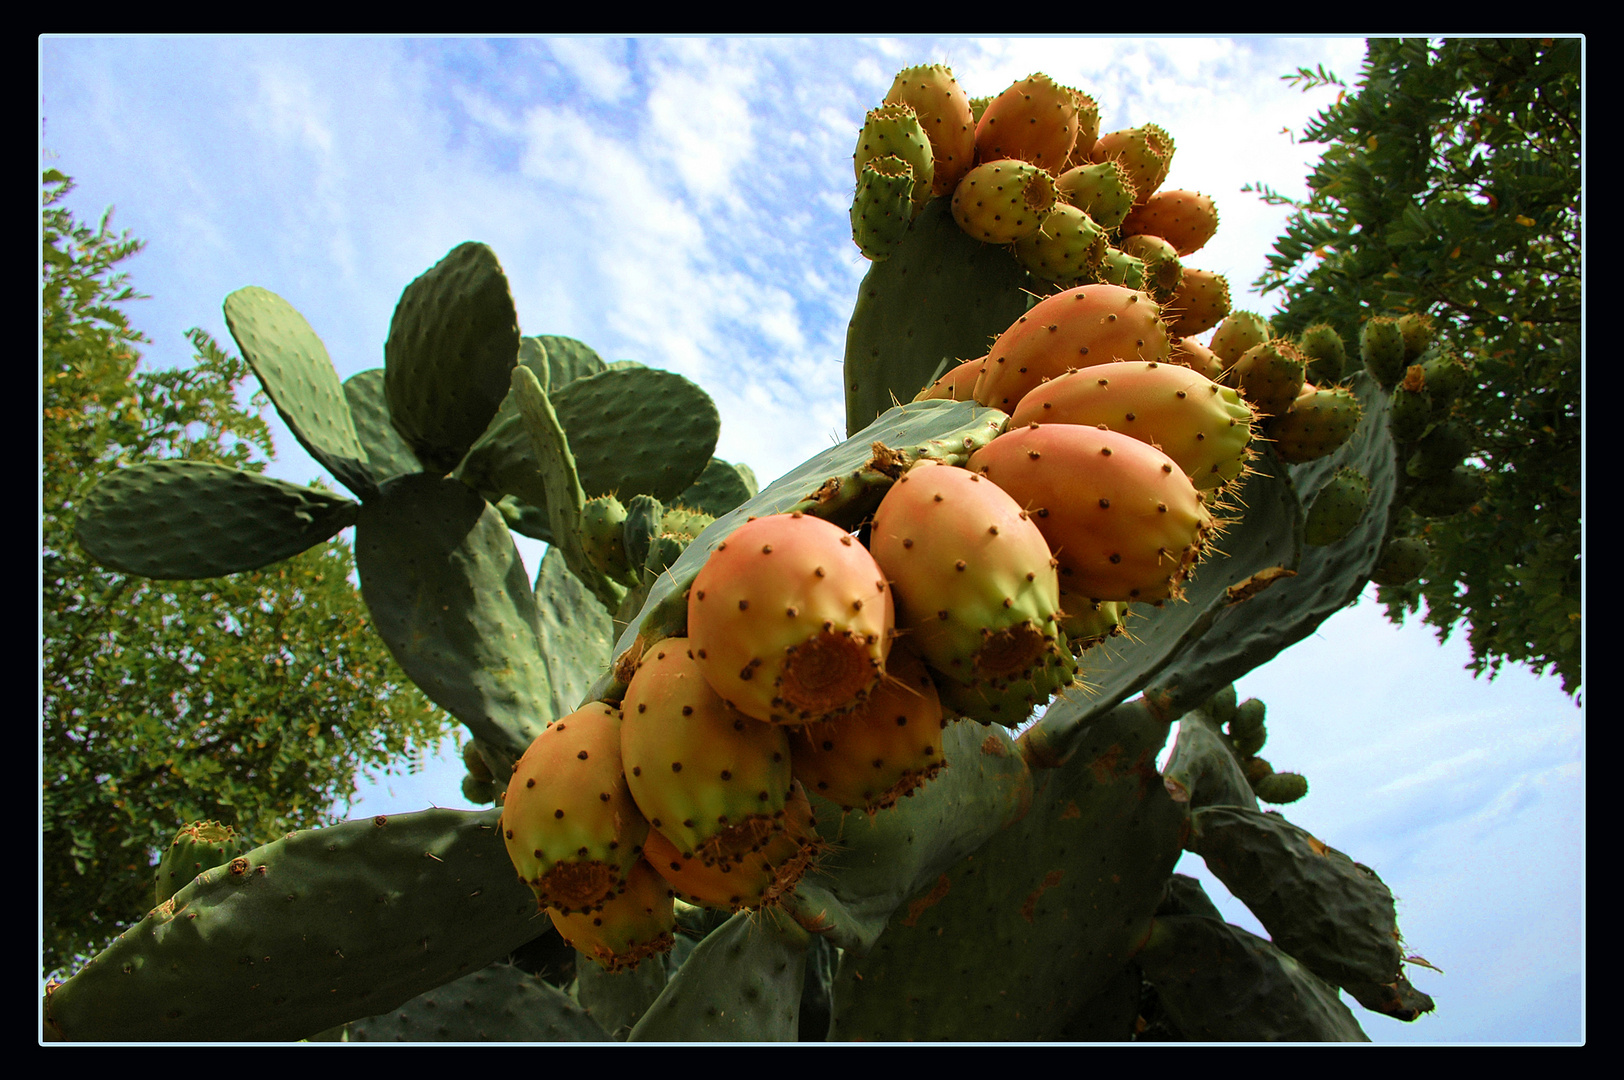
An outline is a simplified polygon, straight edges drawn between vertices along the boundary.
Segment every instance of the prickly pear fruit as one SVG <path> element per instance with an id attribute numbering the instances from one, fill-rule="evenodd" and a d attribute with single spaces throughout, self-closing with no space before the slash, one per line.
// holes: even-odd
<path id="1" fill-rule="evenodd" d="M 911 167 L 899 157 L 889 156 L 864 163 L 850 213 L 853 240 L 865 257 L 873 261 L 882 261 L 894 251 L 908 231 L 914 212 L 913 192 L 916 185 Z"/>
<path id="2" fill-rule="evenodd" d="M 1135 186 L 1137 206 L 1145 204 L 1167 178 L 1175 148 L 1174 140 L 1165 130 L 1156 125 L 1145 125 L 1138 128 L 1120 130 L 1104 134 L 1097 140 L 1091 155 L 1094 161 L 1118 160 L 1125 167 Z"/>
<path id="3" fill-rule="evenodd" d="M 154 906 L 162 904 L 204 871 L 231 861 L 251 847 L 230 826 L 214 821 L 198 821 L 187 825 L 178 832 L 161 856 L 154 873 Z"/>
<path id="4" fill-rule="evenodd" d="M 1346 388 L 1335 387 L 1305 393 L 1297 397 L 1285 414 L 1273 418 L 1265 427 L 1266 436 L 1273 441 L 1281 459 L 1294 464 L 1317 459 L 1331 454 L 1350 438 L 1362 418 L 1362 407 L 1356 397 Z"/>
<path id="5" fill-rule="evenodd" d="M 964 684 L 947 676 L 938 681 L 938 691 L 945 715 L 970 719 L 982 724 L 996 724 L 1013 729 L 1030 718 L 1035 709 L 1045 704 L 1056 694 L 1075 684 L 1077 663 L 1066 643 L 1062 643 L 1022 677 L 997 683 Z"/>
<path id="6" fill-rule="evenodd" d="M 1033 517 L 1059 562 L 1061 585 L 1070 592 L 1098 600 L 1156 602 L 1181 596 L 1181 584 L 1203 553 L 1216 526 L 1206 501 L 1175 462 L 1163 452 L 1120 432 L 1067 424 L 1029 425 L 1006 432 L 973 454 L 967 464 L 1002 487 Z"/>
<path id="7" fill-rule="evenodd" d="M 1055 175 L 1059 174 L 1072 151 L 1078 132 L 1077 105 L 1073 91 L 1058 84 L 1041 72 L 1015 83 L 991 101 L 977 123 L 975 137 L 977 160 L 985 162 L 1013 158 L 1029 162 Z"/>
<path id="8" fill-rule="evenodd" d="M 1246 311 L 1232 311 L 1218 326 L 1209 343 L 1210 350 L 1220 358 L 1226 368 L 1234 365 L 1249 350 L 1270 340 L 1274 336 L 1267 319 L 1255 313 Z"/>
<path id="9" fill-rule="evenodd" d="M 761 848 L 784 827 L 784 808 L 791 784 L 788 735 L 785 728 L 757 721 L 728 706 L 713 690 L 695 662 L 691 639 L 669 638 L 649 647 L 628 686 L 622 704 L 621 753 L 631 794 L 651 826 L 670 840 L 684 858 L 696 858 L 707 865 L 730 864 Z"/>
<path id="10" fill-rule="evenodd" d="M 1180 286 L 1166 306 L 1169 332 L 1173 337 L 1188 337 L 1202 333 L 1218 325 L 1231 311 L 1231 300 L 1227 279 L 1220 274 L 1185 266 Z"/>
<path id="11" fill-rule="evenodd" d="M 1090 284 L 1063 291 L 1040 301 L 995 341 L 976 387 L 975 401 L 1009 412 L 1039 383 L 1071 370 L 1119 360 L 1165 360 L 1170 352 L 1170 338 L 1160 315 L 1160 307 L 1148 294 L 1110 284 Z"/>
<path id="12" fill-rule="evenodd" d="M 954 219 L 967 234 L 983 242 L 1001 245 L 1012 243 L 1037 231 L 1056 202 L 1054 178 L 1042 168 L 1015 158 L 985 162 L 971 170 L 954 190 L 951 209 Z"/>
<path id="13" fill-rule="evenodd" d="M 696 577 L 689 594 L 688 629 L 695 658 L 711 686 L 733 707 L 761 721 L 800 724 L 825 719 L 856 707 L 879 680 L 892 636 L 891 597 L 881 570 L 867 550 L 837 525 L 798 512 L 752 519 L 717 546 Z"/>
<path id="14" fill-rule="evenodd" d="M 1062 282 L 1092 277 L 1103 259 L 1108 246 L 1106 232 L 1084 212 L 1068 204 L 1057 202 L 1047 215 L 1038 231 L 1015 242 L 1014 249 L 1017 260 L 1032 274 L 1047 281 Z"/>
<path id="15" fill-rule="evenodd" d="M 965 174 L 974 166 L 976 122 L 972 114 L 968 97 L 947 66 L 934 64 L 909 67 L 899 72 L 884 100 L 886 104 L 902 104 L 912 108 L 929 142 L 933 156 L 932 194 L 938 197 L 950 194 Z"/>
<path id="16" fill-rule="evenodd" d="M 657 830 L 651 830 L 643 858 L 664 878 L 678 897 L 690 903 L 732 911 L 775 905 L 799 880 L 825 845 L 815 832 L 816 820 L 802 785 L 796 781 L 786 802 L 785 829 L 771 837 L 759 851 L 749 852 L 730 863 L 706 864 L 698 858 L 686 858 Z"/>
<path id="17" fill-rule="evenodd" d="M 888 808 L 935 776 L 947 764 L 943 751 L 943 730 L 946 724 L 936 686 L 923 662 L 904 647 L 895 646 L 888 659 L 887 678 L 862 707 L 845 716 L 791 731 L 792 774 L 808 789 L 848 809 L 878 810 Z"/>
<path id="18" fill-rule="evenodd" d="M 1225 373 L 1221 381 L 1240 390 L 1249 402 L 1265 417 L 1276 417 L 1287 413 L 1301 392 L 1305 381 L 1306 361 L 1288 339 L 1276 338 L 1248 349 Z"/>
<path id="19" fill-rule="evenodd" d="M 866 164 L 892 156 L 899 158 L 909 166 L 913 179 L 912 199 L 914 215 L 932 195 L 933 152 L 925 132 L 912 108 L 906 105 L 887 104 L 868 112 L 854 155 L 854 177 L 861 181 Z"/>
<path id="20" fill-rule="evenodd" d="M 1471 369 L 1453 350 L 1446 347 L 1435 346 L 1431 353 L 1421 361 L 1425 386 L 1436 408 L 1442 409 L 1455 400 L 1471 380 Z"/>
<path id="21" fill-rule="evenodd" d="M 1430 544 L 1423 536 L 1394 537 L 1384 546 L 1376 567 L 1371 572 L 1371 581 L 1380 586 L 1392 586 L 1403 585 L 1415 580 L 1425 570 L 1431 554 Z"/>
<path id="22" fill-rule="evenodd" d="M 1370 499 L 1370 482 L 1363 473 L 1349 466 L 1337 470 L 1318 491 L 1309 510 L 1305 526 L 1304 543 L 1314 546 L 1329 545 L 1343 539 L 1353 528 L 1363 515 Z"/>
<path id="23" fill-rule="evenodd" d="M 1279 805 L 1293 803 L 1304 797 L 1308 791 L 1308 781 L 1300 774 L 1289 772 L 1276 772 L 1263 777 L 1254 784 L 1254 792 L 1261 801 Z"/>
<path id="24" fill-rule="evenodd" d="M 462 758 L 469 775 L 478 781 L 493 782 L 495 778 L 488 763 L 479 751 L 477 743 L 472 739 L 462 745 L 461 751 Z"/>
<path id="25" fill-rule="evenodd" d="M 1224 366 L 1223 361 L 1206 346 L 1194 338 L 1185 337 L 1174 340 L 1169 356 L 1169 362 L 1184 365 L 1215 381 L 1220 377 Z"/>
<path id="26" fill-rule="evenodd" d="M 982 357 L 956 364 L 928 387 L 920 392 L 913 400 L 917 401 L 938 399 L 956 401 L 973 400 L 974 386 L 986 357 Z"/>
<path id="27" fill-rule="evenodd" d="M 1060 598 L 1063 611 L 1061 626 L 1073 651 L 1080 653 L 1124 632 L 1129 605 L 1121 602 L 1097 601 L 1061 589 Z"/>
<path id="28" fill-rule="evenodd" d="M 1058 197 L 1084 211 L 1105 230 L 1117 230 L 1131 209 L 1137 194 L 1127 170 L 1119 161 L 1080 164 L 1063 172 L 1056 181 Z"/>
<path id="29" fill-rule="evenodd" d="M 1406 365 L 1417 363 L 1432 343 L 1435 335 L 1435 330 L 1430 317 L 1424 313 L 1408 313 L 1398 318 L 1398 326 L 1404 345 Z"/>
<path id="30" fill-rule="evenodd" d="M 1328 385 L 1338 383 L 1347 367 L 1346 347 L 1340 336 L 1330 324 L 1317 324 L 1304 329 L 1298 340 L 1298 348 L 1308 361 L 1308 378 L 1317 384 Z"/>
<path id="31" fill-rule="evenodd" d="M 1115 248 L 1109 247 L 1096 273 L 1100 283 L 1116 285 L 1137 291 L 1143 291 L 1147 288 L 1148 272 L 1144 260 Z"/>
<path id="32" fill-rule="evenodd" d="M 584 505 L 579 520 L 579 530 L 584 552 L 593 566 L 610 578 L 623 584 L 634 584 L 637 578 L 636 570 L 628 556 L 624 545 L 623 530 L 627 515 L 626 507 L 612 494 L 588 500 Z"/>
<path id="33" fill-rule="evenodd" d="M 1245 471 L 1253 430 L 1254 412 L 1235 389 L 1224 387 L 1180 364 L 1126 361 L 1073 371 L 1045 382 L 1026 395 L 1012 413 L 1010 425 L 1065 423 L 1104 427 L 1133 436 L 1158 448 L 1174 460 L 1199 490 L 1211 490 L 1233 481 Z"/>
<path id="34" fill-rule="evenodd" d="M 626 877 L 640 855 L 649 826 L 633 800 L 621 765 L 621 715 L 613 705 L 595 701 L 544 728 L 513 768 L 500 821 L 507 850 L 521 880 L 533 890 L 540 905 L 571 914 L 594 911 L 626 887 Z"/>
<path id="35" fill-rule="evenodd" d="M 1193 191 L 1170 189 L 1156 192 L 1133 209 L 1121 224 L 1122 236 L 1149 235 L 1159 237 L 1170 243 L 1181 257 L 1188 256 L 1203 247 L 1216 233 L 1219 223 L 1218 211 L 1212 197 Z"/>
<path id="36" fill-rule="evenodd" d="M 1394 441 L 1402 445 L 1412 443 L 1423 435 L 1430 423 L 1432 412 L 1432 398 L 1426 389 L 1424 371 L 1420 364 L 1411 364 L 1404 378 L 1391 392 L 1388 413 L 1389 429 Z"/>
<path id="37" fill-rule="evenodd" d="M 1367 320 L 1361 328 L 1360 343 L 1361 357 L 1369 370 L 1383 388 L 1391 388 L 1403 377 L 1407 368 L 1406 351 L 1402 332 L 1396 320 L 1386 316 L 1376 316 Z"/>
<path id="38" fill-rule="evenodd" d="M 643 960 L 669 951 L 674 943 L 675 913 L 672 891 L 667 882 L 640 857 L 629 871 L 625 890 L 589 913 L 565 913 L 553 908 L 547 908 L 550 918 L 561 937 L 576 950 L 587 955 L 611 973 L 636 967 Z"/>
<path id="39" fill-rule="evenodd" d="M 873 555 L 893 587 L 898 629 L 930 666 L 967 684 L 1017 678 L 1056 648 L 1059 603 L 1056 565 L 1041 531 L 1003 489 L 970 471 L 926 459 L 913 467 L 892 486 L 874 513 L 870 542 Z"/>
<path id="40" fill-rule="evenodd" d="M 1183 268 L 1177 252 L 1170 243 L 1159 237 L 1151 235 L 1126 236 L 1121 242 L 1121 252 L 1143 260 L 1145 267 L 1146 290 L 1159 302 L 1165 303 L 1175 295 L 1182 282 Z"/>

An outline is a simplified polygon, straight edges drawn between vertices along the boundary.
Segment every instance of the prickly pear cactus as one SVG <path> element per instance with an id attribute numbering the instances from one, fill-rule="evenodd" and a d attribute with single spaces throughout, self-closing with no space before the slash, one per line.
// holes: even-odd
<path id="1" fill-rule="evenodd" d="M 283 559 L 354 524 L 362 590 L 378 630 L 410 678 L 468 728 L 468 781 L 496 806 L 479 812 L 432 810 L 305 831 L 173 873 L 150 914 L 45 998 L 46 1035 L 72 1041 L 229 1040 L 1364 1040 L 1340 988 L 1366 1009 L 1409 1021 L 1433 1006 L 1406 981 L 1392 896 L 1375 873 L 1269 810 L 1310 796 L 1306 779 L 1266 762 L 1262 703 L 1236 702 L 1233 681 L 1315 630 L 1371 581 L 1424 573 L 1426 516 L 1463 511 L 1483 483 L 1454 453 L 1447 413 L 1407 413 L 1395 430 L 1390 399 L 1407 359 L 1439 393 L 1468 376 L 1424 325 L 1373 324 L 1356 345 L 1368 368 L 1340 375 L 1349 346 L 1320 326 L 1297 341 L 1273 339 L 1263 316 L 1230 317 L 1227 283 L 1191 266 L 1166 279 L 1145 260 L 1198 251 L 1218 226 L 1216 206 L 1190 191 L 1164 191 L 1174 137 L 1150 122 L 1106 132 L 1090 96 L 1037 75 L 975 109 L 945 67 L 908 68 L 862 139 L 852 222 L 869 268 L 846 339 L 847 438 L 760 489 L 748 467 L 714 459 L 718 412 L 703 390 L 669 371 L 603 361 L 581 341 L 521 334 L 496 252 L 466 243 L 404 289 L 381 369 L 339 384 L 314 329 L 266 288 L 227 297 L 227 323 L 290 428 L 355 498 L 223 470 L 139 465 L 107 478 L 84 503 L 79 541 L 106 565 L 156 577 L 215 576 Z M 1175 863 L 1193 851 L 1263 922 L 1268 940 L 1231 926 Z M 1087 252 L 1063 260 L 1010 249 L 1060 198 Z M 1289 378 L 1222 373 L 1258 348 L 1292 360 Z M 515 531 L 550 544 L 533 583 L 517 554 Z M 1007 133 L 1026 111 L 1046 129 L 1035 144 Z M 1359 476 L 1330 523 L 1331 489 Z M 1062 416 L 1067 378 L 1087 399 Z M 1319 398 L 1298 406 L 1305 363 Z M 1212 348 L 1192 336 L 1225 325 Z"/>

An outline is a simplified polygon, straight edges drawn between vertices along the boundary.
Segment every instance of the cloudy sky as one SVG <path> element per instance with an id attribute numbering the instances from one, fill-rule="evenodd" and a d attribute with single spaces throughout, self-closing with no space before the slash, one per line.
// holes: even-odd
<path id="1" fill-rule="evenodd" d="M 115 206 L 114 224 L 149 243 L 126 267 L 148 299 L 130 309 L 154 367 L 188 363 L 185 330 L 199 325 L 230 345 L 219 305 L 233 289 L 259 284 L 290 300 L 323 338 L 342 378 L 382 364 L 382 342 L 401 289 L 458 243 L 477 239 L 493 246 L 510 280 L 523 333 L 576 336 L 610 359 L 632 359 L 685 374 L 712 393 L 724 418 L 718 456 L 750 464 L 764 484 L 842 436 L 841 360 L 847 321 L 866 263 L 850 241 L 851 156 L 858 128 L 903 66 L 945 61 L 972 95 L 993 94 L 1037 70 L 1095 96 L 1107 130 L 1159 123 L 1178 143 L 1168 187 L 1197 188 L 1218 200 L 1223 227 L 1190 263 L 1228 275 L 1239 307 L 1269 314 L 1273 302 L 1241 288 L 1255 279 L 1286 215 L 1240 189 L 1250 181 L 1298 195 L 1319 148 L 1291 137 L 1337 90 L 1294 90 L 1280 76 L 1322 65 L 1352 84 L 1365 52 L 1360 38 L 722 38 L 377 38 L 49 37 L 40 41 L 41 158 L 79 182 L 67 203 L 86 221 Z M 1569 1041 L 1582 1036 L 1583 716 L 1554 679 L 1508 668 L 1494 682 L 1470 677 L 1461 634 L 1443 644 L 1419 624 L 1393 628 L 1369 596 L 1238 685 L 1269 705 L 1269 760 L 1310 778 L 1311 792 L 1288 817 L 1380 873 L 1395 893 L 1408 946 L 1444 972 L 1411 967 L 1411 981 L 1437 999 L 1440 1011 L 1409 1026 L 1354 1008 L 1375 1042 Z M 417 776 L 391 778 L 363 793 L 356 815 L 460 805 L 460 766 L 439 760 Z M 273 474 L 303 483 L 323 473 L 283 431 Z M 1262 930 L 1206 876 L 1232 922 Z M 1203 874 L 1198 858 L 1187 855 L 1180 870 Z"/>

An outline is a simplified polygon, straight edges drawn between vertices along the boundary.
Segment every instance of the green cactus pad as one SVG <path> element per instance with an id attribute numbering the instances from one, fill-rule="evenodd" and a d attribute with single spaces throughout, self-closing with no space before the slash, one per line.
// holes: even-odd
<path id="1" fill-rule="evenodd" d="M 584 494 L 589 498 L 614 492 L 624 501 L 637 494 L 646 494 L 671 503 L 700 477 L 712 456 L 720 426 L 719 414 L 710 396 L 684 376 L 657 368 L 618 368 L 576 380 L 549 395 L 573 454 Z"/>
<path id="2" fill-rule="evenodd" d="M 486 244 L 462 243 L 406 288 L 395 311 L 385 346 L 386 373 L 385 390 L 393 424 L 426 467 L 441 475 L 455 468 L 491 422 L 509 389 L 510 373 L 518 361 L 519 337 L 516 313 L 506 277 L 492 250 Z"/>
<path id="3" fill-rule="evenodd" d="M 290 557 L 329 539 L 356 520 L 358 504 L 332 493 L 214 464 L 188 460 L 148 462 L 109 473 L 96 484 L 80 507 L 75 536 L 88 554 L 112 570 L 159 579 L 202 579 L 253 570 Z"/>
<path id="4" fill-rule="evenodd" d="M 992 340 L 1026 311 L 1028 275 L 1003 249 L 969 238 L 953 220 L 947 199 L 936 199 L 926 205 L 889 259 L 871 264 L 863 280 L 848 330 L 844 367 L 847 434 L 856 434 L 897 402 L 908 401 L 930 380 L 945 356 L 960 362 L 984 355 Z"/>
<path id="5" fill-rule="evenodd" d="M 1099 720 L 1064 767 L 1040 773 L 1028 813 L 973 854 L 944 869 L 895 910 L 884 934 L 865 956 L 847 948 L 836 979 L 831 1039 L 888 1040 L 1040 1040 L 1053 1037 L 1070 1018 L 1124 968 L 1144 938 L 1178 854 L 1186 815 L 1170 798 L 1153 766 L 1168 727 L 1135 702 Z M 928 787 L 918 799 L 936 802 Z M 960 767 L 956 760 L 935 784 Z"/>
<path id="6" fill-rule="evenodd" d="M 569 995 L 536 976 L 508 963 L 496 963 L 418 996 L 392 1012 L 355 1021 L 348 1025 L 348 1042 L 604 1042 L 608 1037 L 600 1025 Z"/>
<path id="7" fill-rule="evenodd" d="M 542 560 L 534 590 L 538 621 L 540 651 L 546 665 L 553 718 L 569 714 L 589 701 L 589 688 L 610 663 L 613 634 L 612 620 L 598 599 L 571 573 L 557 547 L 550 547 Z"/>
<path id="8" fill-rule="evenodd" d="M 368 455 L 359 440 L 344 390 L 323 343 L 306 321 L 286 300 L 264 288 L 246 287 L 227 296 L 223 311 L 231 334 L 278 411 L 300 444 L 356 495 L 366 499 L 375 489 L 379 478 L 369 466 Z"/>
<path id="9" fill-rule="evenodd" d="M 535 601 L 520 557 L 498 511 L 457 480 L 413 473 L 385 483 L 378 497 L 363 506 L 357 522 L 355 553 L 363 594 L 378 632 L 399 664 L 428 697 L 463 722 L 479 740 L 518 756 L 550 719 L 551 688 L 542 654 Z"/>
<path id="10" fill-rule="evenodd" d="M 542 381 L 543 388 L 549 394 L 557 392 L 576 380 L 608 370 L 608 366 L 593 349 L 576 339 L 554 335 L 542 335 L 533 339 L 543 348 L 550 375 L 548 379 Z"/>
<path id="11" fill-rule="evenodd" d="M 538 934 L 534 898 L 516 877 L 495 833 L 500 811 L 430 810 L 411 814 L 359 819 L 325 829 L 298 831 L 205 873 L 148 915 L 46 997 L 46 1018 L 70 1041 L 141 1042 L 247 1042 L 302 1040 L 349 1021 L 392 1011 L 418 995 L 499 959 Z"/>
<path id="12" fill-rule="evenodd" d="M 754 476 L 746 466 L 732 464 L 713 457 L 699 477 L 688 489 L 672 500 L 673 505 L 684 507 L 718 517 L 731 511 L 757 494 L 758 488 Z"/>
<path id="13" fill-rule="evenodd" d="M 1243 929 L 1200 915 L 1158 916 L 1148 944 L 1136 958 L 1180 1032 L 1189 1040 L 1213 1042 L 1370 1042 L 1333 987 L 1288 955 Z"/>
<path id="14" fill-rule="evenodd" d="M 1389 997 L 1377 988 L 1392 985 L 1400 975 L 1403 956 L 1392 894 L 1374 872 L 1324 844 L 1279 815 L 1231 807 L 1209 807 L 1192 814 L 1190 846 L 1224 885 L 1256 915 L 1277 947 L 1290 954 L 1318 976 L 1347 990 L 1369 1008 L 1367 998 L 1379 1002 Z"/>
<path id="15" fill-rule="evenodd" d="M 1212 805 L 1230 805 L 1256 809 L 1256 797 L 1234 753 L 1220 735 L 1214 722 L 1201 711 L 1193 711 L 1180 719 L 1178 736 L 1163 772 L 1168 787 L 1175 801 L 1187 803 L 1191 809 Z"/>
<path id="16" fill-rule="evenodd" d="M 377 484 L 398 475 L 423 471 L 423 467 L 390 420 L 384 389 L 385 369 L 377 368 L 358 373 L 344 382 L 344 391 L 357 436 L 366 453 L 371 473 Z"/>
<path id="17" fill-rule="evenodd" d="M 631 1031 L 627 1042 L 796 1042 L 809 935 L 782 913 L 769 909 L 739 912 L 701 942 L 668 982 L 665 989 Z"/>

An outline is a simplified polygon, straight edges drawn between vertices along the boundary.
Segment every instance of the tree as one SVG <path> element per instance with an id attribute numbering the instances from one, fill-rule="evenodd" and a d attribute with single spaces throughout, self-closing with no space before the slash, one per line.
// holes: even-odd
<path id="1" fill-rule="evenodd" d="M 201 581 L 158 581 L 110 572 L 86 557 L 72 537 L 77 504 L 108 470 L 147 459 L 190 458 L 262 472 L 272 448 L 261 396 L 243 407 L 236 396 L 249 368 L 199 329 L 190 330 L 195 365 L 172 371 L 141 371 L 136 347 L 147 340 L 131 327 L 121 306 L 139 297 L 116 268 L 143 244 L 109 229 L 110 210 L 93 230 L 60 205 L 73 182 L 54 168 L 43 173 L 42 643 L 44 970 L 50 973 L 94 953 L 152 906 L 154 853 L 190 820 L 219 819 L 257 843 L 336 819 L 329 808 L 352 797 L 360 767 L 415 767 L 446 731 L 446 718 L 404 680 L 372 628 L 352 581 L 352 553 L 334 541 L 255 573 Z"/>
<path id="2" fill-rule="evenodd" d="M 1329 146 L 1309 180 L 1311 197 L 1298 203 L 1257 286 L 1283 294 L 1275 325 L 1285 333 L 1328 321 L 1352 341 L 1362 318 L 1422 312 L 1464 351 L 1476 377 L 1454 406 L 1452 419 L 1470 434 L 1471 455 L 1486 466 L 1487 493 L 1472 511 L 1433 521 L 1423 528 L 1434 554 L 1420 580 L 1378 594 L 1396 623 L 1426 603 L 1426 619 L 1444 637 L 1465 620 L 1476 674 L 1494 674 L 1507 660 L 1558 673 L 1568 694 L 1580 692 L 1580 407 L 1581 303 L 1579 42 L 1576 38 L 1443 40 L 1371 39 L 1360 85 L 1310 122 L 1302 138 Z M 1341 83 L 1327 73 L 1302 71 L 1288 78 L 1308 86 Z M 1270 202 L 1289 201 L 1259 184 Z"/>

